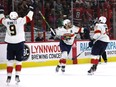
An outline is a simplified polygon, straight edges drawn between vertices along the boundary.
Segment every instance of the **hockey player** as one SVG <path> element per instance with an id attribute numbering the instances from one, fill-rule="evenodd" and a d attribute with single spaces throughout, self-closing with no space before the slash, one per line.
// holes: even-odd
<path id="1" fill-rule="evenodd" d="M 17 83 L 20 82 L 19 76 L 21 71 L 23 58 L 24 47 L 25 35 L 24 29 L 24 25 L 32 20 L 33 14 L 33 7 L 31 6 L 29 6 L 30 10 L 26 16 L 22 18 L 23 17 L 18 17 L 18 16 L 17 12 L 13 11 L 14 12 L 10 12 L 9 17 L 10 18 L 5 18 L 4 14 L 2 13 L 4 12 L 0 12 L 1 13 L 0 16 L 0 24 L 4 24 L 2 25 L 6 26 L 7 30 L 6 31 L 5 41 L 7 44 L 7 61 L 8 59 L 7 66 L 7 81 L 6 79 L 7 84 L 9 84 L 11 80 L 13 70 L 14 62 L 15 64 L 15 80 Z M 1 10 L 3 10 L 2 8 Z"/>
<path id="2" fill-rule="evenodd" d="M 106 21 L 107 21 L 106 17 L 102 16 L 99 18 L 99 23 L 96 24 L 94 28 L 94 32 L 93 39 L 89 42 L 89 46 L 92 47 L 91 54 L 92 55 L 91 62 L 93 64 L 89 71 L 87 72 L 90 74 L 91 74 L 95 71 L 96 71 L 99 60 L 99 57 L 104 53 L 107 46 L 110 40 L 109 41 L 109 37 L 106 33 L 107 27 Z"/>
<path id="3" fill-rule="evenodd" d="M 60 59 L 59 62 L 59 63 L 56 68 L 56 72 L 58 72 L 61 67 L 61 71 L 64 72 L 65 72 L 66 60 L 67 57 L 68 59 L 68 55 L 74 42 L 75 36 L 76 38 L 76 33 L 83 33 L 83 28 L 75 27 L 77 26 L 72 25 L 71 21 L 69 19 L 65 19 L 63 22 L 63 26 L 58 28 L 57 30 L 56 28 L 56 36 L 61 36 L 60 44 L 59 45 L 61 50 L 61 54 L 62 54 Z"/>

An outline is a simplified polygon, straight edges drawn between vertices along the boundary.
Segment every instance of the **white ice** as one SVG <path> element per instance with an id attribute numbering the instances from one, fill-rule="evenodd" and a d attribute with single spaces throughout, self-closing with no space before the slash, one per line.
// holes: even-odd
<path id="1" fill-rule="evenodd" d="M 15 84 L 14 75 L 15 77 L 15 72 L 13 72 L 11 83 L 10 82 L 9 86 L 6 85 L 6 70 L 0 70 L 0 87 L 112 87 L 116 87 L 116 63 L 114 62 L 115 63 L 99 64 L 97 71 L 92 76 L 87 74 L 87 71 L 90 69 L 91 65 L 89 64 L 85 64 L 71 65 L 67 65 L 66 68 L 66 72 L 64 74 L 61 72 L 56 73 L 55 71 L 55 67 L 57 66 L 40 67 L 32 68 L 23 68 L 21 73 L 20 78 L 21 82 L 17 85 Z"/>

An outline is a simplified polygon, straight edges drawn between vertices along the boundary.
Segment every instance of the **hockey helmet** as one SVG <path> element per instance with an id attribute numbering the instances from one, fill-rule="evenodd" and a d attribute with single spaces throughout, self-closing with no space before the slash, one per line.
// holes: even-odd
<path id="1" fill-rule="evenodd" d="M 106 17 L 102 16 L 100 17 L 99 18 L 99 22 L 106 23 L 107 20 Z"/>
<path id="2" fill-rule="evenodd" d="M 72 21 L 68 20 L 70 19 L 65 19 L 63 22 L 63 24 L 64 26 Z"/>
<path id="3" fill-rule="evenodd" d="M 9 16 L 11 20 L 12 19 L 14 20 L 18 18 L 18 13 L 14 11 L 12 12 L 11 12 Z"/>

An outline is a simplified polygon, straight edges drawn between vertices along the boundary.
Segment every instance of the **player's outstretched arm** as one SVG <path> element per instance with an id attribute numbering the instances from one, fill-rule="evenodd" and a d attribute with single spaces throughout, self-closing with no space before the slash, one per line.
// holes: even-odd
<path id="1" fill-rule="evenodd" d="M 31 21 L 32 21 L 34 13 L 35 7 L 36 9 L 36 4 L 34 0 L 31 0 L 31 4 L 28 4 L 27 6 L 29 10 L 28 14 L 24 17 L 25 24 L 26 23 L 27 23 Z"/>

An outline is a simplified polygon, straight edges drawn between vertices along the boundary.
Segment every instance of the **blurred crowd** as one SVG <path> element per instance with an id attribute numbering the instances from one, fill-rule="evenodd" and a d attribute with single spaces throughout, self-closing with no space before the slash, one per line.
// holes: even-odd
<path id="1" fill-rule="evenodd" d="M 23 17 L 24 16 L 27 14 L 28 10 L 28 5 L 34 2 L 35 5 L 34 5 L 36 9 L 35 8 L 34 19 L 34 27 L 39 30 L 43 29 L 43 24 L 43 20 L 40 14 L 39 13 L 40 10 L 44 15 L 46 19 L 50 26 L 54 29 L 60 26 L 62 26 L 62 21 L 66 18 L 68 18 L 73 21 L 73 24 L 77 26 L 83 27 L 88 30 L 87 31 L 92 29 L 94 25 L 94 24 L 98 18 L 98 17 L 102 15 L 109 19 L 108 26 L 110 28 L 112 27 L 112 23 L 113 19 L 112 14 L 113 4 L 115 0 L 14 0 L 14 10 L 18 12 L 19 16 Z M 12 12 L 13 7 L 12 6 L 12 0 L 1 0 L 0 4 L 1 3 L 2 5 L 2 1 L 6 1 L 7 2 L 6 5 L 7 6 L 5 12 L 6 15 L 8 15 L 11 10 Z M 49 30 L 48 26 L 46 24 L 46 30 Z M 28 31 L 30 30 L 28 29 L 27 29 Z"/>

